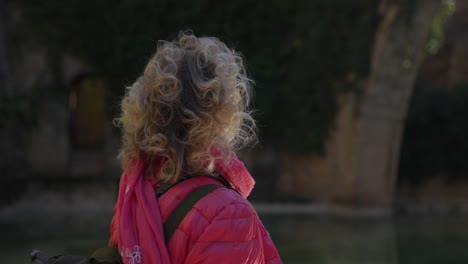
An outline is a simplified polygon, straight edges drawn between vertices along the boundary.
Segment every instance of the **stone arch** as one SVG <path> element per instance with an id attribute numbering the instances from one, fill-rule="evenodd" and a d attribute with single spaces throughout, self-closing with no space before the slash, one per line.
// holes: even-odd
<path id="1" fill-rule="evenodd" d="M 403 9 L 398 3 L 390 3 L 390 1 L 383 1 L 380 10 L 384 16 L 377 31 L 375 39 L 369 79 L 362 106 L 360 135 L 357 150 L 357 163 L 355 197 L 357 203 L 363 205 L 389 206 L 392 204 L 398 169 L 400 146 L 404 123 L 413 89 L 415 79 L 424 54 L 424 48 L 431 29 L 433 19 L 441 4 L 441 0 L 432 0 L 428 1 L 418 0 L 414 3 L 414 12 L 409 19 L 401 14 Z"/>

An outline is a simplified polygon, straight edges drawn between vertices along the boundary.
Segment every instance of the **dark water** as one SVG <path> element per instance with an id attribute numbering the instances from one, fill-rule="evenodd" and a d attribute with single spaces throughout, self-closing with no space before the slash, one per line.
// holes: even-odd
<path id="1" fill-rule="evenodd" d="M 275 241 L 285 263 L 350 264 L 391 264 L 429 264 L 468 263 L 468 217 L 433 217 L 429 216 L 397 217 L 392 219 L 372 218 L 362 218 L 310 217 L 276 216 L 264 218 L 264 222 Z"/>
<path id="2" fill-rule="evenodd" d="M 468 217 L 447 216 L 443 217 L 417 216 L 388 219 L 380 218 L 343 218 L 319 216 L 294 216 L 278 215 L 272 216 L 262 215 L 262 219 L 274 240 L 285 263 L 344 264 L 395 264 L 468 263 Z M 37 248 L 48 254 L 90 254 L 94 248 L 106 245 L 110 215 L 106 214 L 83 214 L 27 216 L 14 219 L 0 219 L 0 250 L 2 257 L 1 263 L 21 264 L 28 263 L 28 255 L 31 249 Z"/>

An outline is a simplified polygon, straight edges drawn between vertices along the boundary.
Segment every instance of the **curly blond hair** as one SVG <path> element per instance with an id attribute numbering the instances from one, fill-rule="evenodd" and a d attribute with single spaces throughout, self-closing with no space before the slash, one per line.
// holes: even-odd
<path id="1" fill-rule="evenodd" d="M 160 41 L 155 55 L 150 59 L 143 73 L 128 90 L 121 103 L 121 115 L 115 120 L 122 128 L 123 145 L 119 154 L 124 170 L 129 169 L 132 160 L 146 159 L 148 165 L 146 173 L 165 183 L 174 183 L 183 174 L 213 174 L 215 159 L 220 158 L 229 159 L 230 153 L 256 141 L 255 124 L 249 108 L 251 93 L 252 80 L 247 77 L 241 54 L 229 49 L 222 41 L 212 37 L 196 37 L 190 34 L 180 34 L 176 40 L 171 42 Z M 214 155 L 212 149 L 224 155 Z M 160 165 L 160 171 L 154 171 Z"/>

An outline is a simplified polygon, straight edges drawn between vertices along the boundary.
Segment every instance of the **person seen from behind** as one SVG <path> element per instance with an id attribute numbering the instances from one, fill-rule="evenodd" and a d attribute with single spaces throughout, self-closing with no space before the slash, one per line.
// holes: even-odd
<path id="1" fill-rule="evenodd" d="M 120 115 L 116 120 L 121 127 L 123 145 L 119 154 L 124 170 L 120 180 L 119 194 L 112 219 L 110 245 L 118 248 L 124 263 L 130 264 L 183 263 L 247 263 L 255 264 L 264 263 L 273 264 L 282 263 L 274 244 L 255 211 L 246 199 L 252 191 L 255 181 L 235 154 L 240 148 L 256 142 L 255 123 L 250 110 L 252 80 L 247 77 L 242 56 L 214 37 L 201 37 L 183 33 L 173 42 L 159 42 L 156 53 L 149 61 L 142 75 L 128 89 L 122 101 Z M 198 200 L 188 211 L 169 237 L 165 237 L 163 226 L 181 202 L 198 189 L 207 185 L 217 187 Z"/>

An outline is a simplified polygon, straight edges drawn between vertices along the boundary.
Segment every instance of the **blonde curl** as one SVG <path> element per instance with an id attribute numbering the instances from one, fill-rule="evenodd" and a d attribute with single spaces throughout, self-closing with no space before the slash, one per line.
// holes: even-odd
<path id="1" fill-rule="evenodd" d="M 176 40 L 171 42 L 160 41 L 154 56 L 150 59 L 143 73 L 132 86 L 129 86 L 121 104 L 121 114 L 116 120 L 122 129 L 122 147 L 119 154 L 124 170 L 130 169 L 131 161 L 144 158 L 147 162 L 147 174 L 166 183 L 174 183 L 183 174 L 212 174 L 215 160 L 220 157 L 212 153 L 213 147 L 225 155 L 220 158 L 229 159 L 230 153 L 256 141 L 255 122 L 251 114 L 250 106 L 252 80 L 247 77 L 242 56 L 229 48 L 217 38 L 203 37 L 198 38 L 189 34 L 180 34 Z M 160 171 L 155 171 L 160 160 L 163 160 Z"/>

